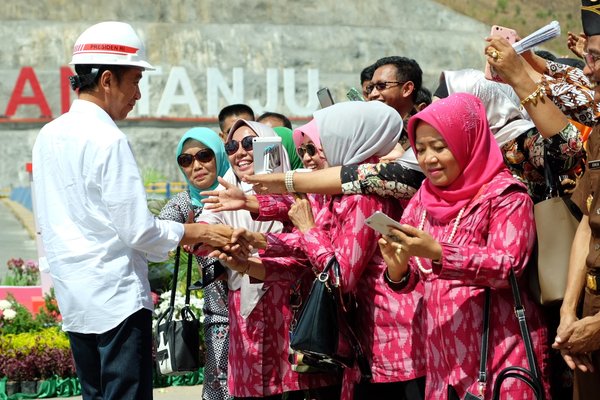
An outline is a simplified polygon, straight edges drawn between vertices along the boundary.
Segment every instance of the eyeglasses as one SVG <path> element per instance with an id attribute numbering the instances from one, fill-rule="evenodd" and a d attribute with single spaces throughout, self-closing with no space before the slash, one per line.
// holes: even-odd
<path id="1" fill-rule="evenodd" d="M 226 153 L 230 156 L 234 154 L 239 150 L 240 142 L 235 140 L 231 140 L 225 144 L 225 149 Z M 245 136 L 241 141 L 241 145 L 245 151 L 250 151 L 253 149 L 253 138 L 256 136 Z"/>
<path id="2" fill-rule="evenodd" d="M 405 83 L 408 81 L 383 81 L 385 82 L 380 82 L 369 84 L 365 89 L 365 93 L 370 94 L 376 87 L 379 92 L 380 92 L 389 88 L 391 88 Z"/>
<path id="3" fill-rule="evenodd" d="M 600 59 L 600 55 L 592 54 L 593 53 L 584 52 L 583 55 L 587 66 L 591 69 L 595 69 L 595 67 L 597 63 Z"/>
<path id="4" fill-rule="evenodd" d="M 310 143 L 306 144 L 297 148 L 297 152 L 300 158 L 302 159 L 307 152 L 310 158 L 317 154 L 317 149 L 315 145 Z"/>
<path id="5" fill-rule="evenodd" d="M 202 163 L 207 163 L 213 160 L 214 156 L 214 152 L 210 149 L 204 149 L 199 151 L 193 155 L 184 153 L 179 155 L 177 158 L 177 162 L 181 167 L 186 168 L 190 166 L 193 163 L 194 159 Z"/>

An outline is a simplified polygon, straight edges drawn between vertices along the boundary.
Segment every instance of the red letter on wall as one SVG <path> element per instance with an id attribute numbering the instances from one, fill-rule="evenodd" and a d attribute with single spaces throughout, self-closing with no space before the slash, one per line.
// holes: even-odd
<path id="1" fill-rule="evenodd" d="M 32 67 L 23 67 L 21 70 L 7 106 L 5 113 L 5 115 L 9 117 L 14 116 L 18 107 L 22 105 L 37 105 L 39 108 L 41 113 L 40 117 L 52 117 L 52 113 L 34 71 Z M 28 82 L 34 95 L 30 96 L 24 96 L 23 94 L 26 82 Z"/>

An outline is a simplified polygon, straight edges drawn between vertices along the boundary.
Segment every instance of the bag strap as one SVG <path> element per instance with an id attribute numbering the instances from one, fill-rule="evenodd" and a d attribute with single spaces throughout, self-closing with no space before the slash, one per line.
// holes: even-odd
<path id="1" fill-rule="evenodd" d="M 521 301 L 517 279 L 513 268 L 511 268 L 509 278 L 515 305 L 514 311 L 519 323 L 521 333 L 524 343 L 530 371 L 535 378 L 539 378 L 539 374 L 531 340 L 530 332 L 527 323 L 524 308 Z"/>
<path id="2" fill-rule="evenodd" d="M 556 184 L 556 179 L 555 181 L 554 175 L 552 171 L 550 158 L 548 156 L 547 146 L 548 145 L 544 144 L 544 152 L 543 156 L 544 166 L 544 175 L 546 187 L 545 199 L 547 199 L 559 196 L 559 190 Z"/>
<path id="3" fill-rule="evenodd" d="M 483 397 L 487 383 L 487 373 L 486 369 L 489 346 L 489 325 L 491 297 L 490 288 L 486 287 L 484 291 L 485 298 L 484 301 L 483 328 L 481 342 L 481 349 L 480 364 L 478 376 L 479 388 L 479 394 L 482 399 Z"/>
<path id="4" fill-rule="evenodd" d="M 511 378 L 520 380 L 527 384 L 533 391 L 536 399 L 545 399 L 544 388 L 540 378 L 532 346 L 530 333 L 526 322 L 525 311 L 521 301 L 517 280 L 514 270 L 511 267 L 509 278 L 510 283 L 515 305 L 515 314 L 518 320 L 522 337 L 525 345 L 527 360 L 528 358 L 529 369 L 522 367 L 509 367 L 505 368 L 497 375 L 493 390 L 492 397 L 493 400 L 499 400 L 502 385 L 505 380 Z"/>
<path id="5" fill-rule="evenodd" d="M 174 265 L 173 279 L 171 287 L 171 294 L 169 306 L 169 316 L 167 320 L 171 320 L 172 315 L 174 311 L 175 300 L 176 296 L 176 292 L 178 277 L 181 249 L 179 245 L 176 250 L 175 260 Z"/>
<path id="6" fill-rule="evenodd" d="M 344 304 L 341 286 L 341 273 L 339 263 L 334 255 L 318 277 L 322 280 L 323 274 L 327 274 L 330 269 L 334 281 L 333 286 L 338 292 L 337 296 L 341 304 L 343 311 L 340 316 L 348 330 L 348 340 L 356 355 L 356 359 L 357 365 L 361 374 L 361 383 L 369 382 L 372 378 L 372 373 L 370 365 L 364 353 L 361 345 L 355 332 L 351 322 L 348 317 L 346 305 Z M 325 275 L 325 279 L 327 279 L 327 275 Z"/>
<path id="7" fill-rule="evenodd" d="M 193 254 L 188 253 L 187 261 L 187 272 L 185 289 L 185 306 L 189 306 L 190 304 L 190 296 L 191 292 L 190 288 L 191 286 L 192 268 L 192 264 L 194 256 Z"/>

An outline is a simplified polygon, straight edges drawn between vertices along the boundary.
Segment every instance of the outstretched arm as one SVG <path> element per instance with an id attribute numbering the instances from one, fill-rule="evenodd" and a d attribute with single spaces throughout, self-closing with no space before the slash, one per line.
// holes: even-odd
<path id="1" fill-rule="evenodd" d="M 487 38 L 488 44 L 486 48 L 486 56 L 490 64 L 495 70 L 503 81 L 511 86 L 521 100 L 521 103 L 528 113 L 540 133 L 546 138 L 552 137 L 562 131 L 569 122 L 566 117 L 558 108 L 555 104 L 546 97 L 543 91 L 543 87 L 532 80 L 525 68 L 525 62 L 522 57 L 517 54 L 510 43 L 506 40 L 502 38 Z"/>

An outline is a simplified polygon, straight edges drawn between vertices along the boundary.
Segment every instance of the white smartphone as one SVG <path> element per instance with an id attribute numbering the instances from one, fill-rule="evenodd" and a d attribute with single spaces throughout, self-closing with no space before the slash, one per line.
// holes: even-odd
<path id="1" fill-rule="evenodd" d="M 320 89 L 317 93 L 318 99 L 322 108 L 325 108 L 334 104 L 334 101 L 330 91 L 327 87 L 325 87 Z"/>
<path id="2" fill-rule="evenodd" d="M 365 224 L 371 228 L 377 231 L 383 235 L 392 236 L 390 226 L 399 230 L 401 230 L 401 224 L 380 211 L 377 211 L 365 220 Z"/>
<path id="3" fill-rule="evenodd" d="M 279 137 L 253 137 L 253 144 L 254 166 L 254 174 L 264 174 L 276 172 L 283 172 L 282 159 L 282 139 Z"/>

